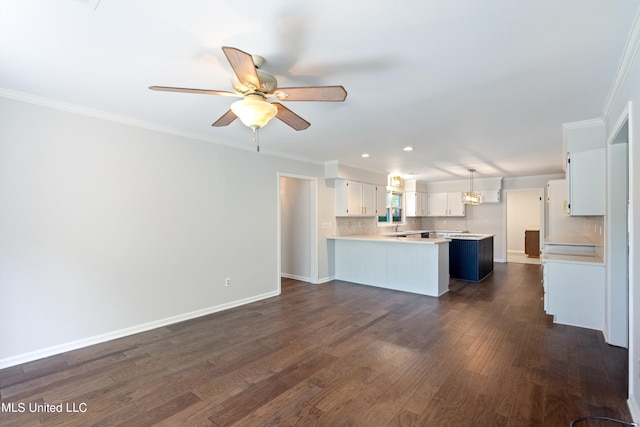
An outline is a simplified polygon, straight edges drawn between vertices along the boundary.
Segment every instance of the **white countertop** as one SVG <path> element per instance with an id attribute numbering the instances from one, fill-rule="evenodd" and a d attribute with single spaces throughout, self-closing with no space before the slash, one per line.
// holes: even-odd
<path id="1" fill-rule="evenodd" d="M 447 243 L 451 240 L 443 238 L 421 238 L 418 233 L 415 233 L 406 237 L 400 237 L 377 235 L 360 235 L 338 236 L 328 237 L 328 239 L 339 240 L 373 241 L 387 243 L 399 243 L 422 244 L 438 244 Z"/>
<path id="2" fill-rule="evenodd" d="M 542 262 L 549 261 L 553 261 L 570 263 L 589 264 L 600 264 L 604 265 L 604 260 L 600 257 L 595 255 L 591 256 L 579 255 L 555 254 L 542 254 L 541 258 Z"/>
<path id="3" fill-rule="evenodd" d="M 450 235 L 447 237 L 448 239 L 465 240 L 482 240 L 490 237 L 494 237 L 494 234 L 488 234 L 464 233 L 462 234 Z"/>
<path id="4" fill-rule="evenodd" d="M 564 245 L 589 246 L 594 246 L 594 244 L 591 240 L 584 236 L 566 235 L 551 235 L 546 237 L 543 243 L 546 244 L 560 245 Z"/>

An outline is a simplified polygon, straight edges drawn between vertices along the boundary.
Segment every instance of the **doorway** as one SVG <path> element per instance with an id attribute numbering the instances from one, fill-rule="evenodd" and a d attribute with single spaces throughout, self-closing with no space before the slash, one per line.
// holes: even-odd
<path id="1" fill-rule="evenodd" d="M 608 194 L 606 224 L 606 257 L 607 261 L 606 278 L 605 333 L 607 342 L 612 345 L 628 348 L 629 342 L 629 175 L 629 128 L 628 113 L 624 113 L 612 134 L 612 138 L 608 142 L 607 192 Z"/>
<path id="2" fill-rule="evenodd" d="M 509 262 L 533 264 L 540 264 L 540 248 L 543 237 L 543 201 L 544 189 L 524 189 L 522 190 L 513 190 L 505 191 L 506 205 L 506 261 Z M 535 243 L 536 250 L 525 250 L 525 236 L 529 243 L 532 239 Z"/>
<path id="3" fill-rule="evenodd" d="M 318 274 L 317 257 L 317 232 L 316 228 L 317 178 L 286 174 L 278 173 L 278 192 L 279 196 L 278 211 L 278 234 L 279 278 L 290 278 L 305 282 L 316 283 Z"/>

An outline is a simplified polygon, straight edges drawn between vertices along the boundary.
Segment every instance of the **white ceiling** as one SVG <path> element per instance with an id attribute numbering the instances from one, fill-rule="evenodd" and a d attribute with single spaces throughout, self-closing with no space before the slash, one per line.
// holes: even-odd
<path id="1" fill-rule="evenodd" d="M 436 181 L 468 177 L 467 168 L 477 168 L 476 178 L 549 174 L 562 172 L 562 123 L 601 117 L 640 0 L 279 0 L 264 1 L 248 0 L 0 0 L 0 88 L 81 106 L 174 129 L 210 141 L 252 149 L 251 131 L 237 120 L 224 129 L 210 125 L 227 110 L 234 98 L 150 91 L 148 85 L 159 85 L 230 90 L 231 69 L 220 47 L 231 46 L 267 58 L 263 68 L 276 76 L 280 86 L 343 85 L 349 94 L 344 103 L 290 102 L 285 105 L 313 124 L 299 133 L 276 119 L 260 131 L 261 150 L 318 162 L 330 160 L 373 171 L 413 173 L 418 179 Z M 402 150 L 407 144 L 416 148 L 411 153 Z"/>

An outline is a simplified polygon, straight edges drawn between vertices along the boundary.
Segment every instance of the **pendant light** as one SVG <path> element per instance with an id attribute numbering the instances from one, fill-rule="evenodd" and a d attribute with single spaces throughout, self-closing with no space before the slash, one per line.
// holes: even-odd
<path id="1" fill-rule="evenodd" d="M 473 174 L 475 171 L 475 169 L 469 169 L 470 177 L 470 192 L 462 192 L 462 201 L 464 204 L 477 205 L 481 204 L 481 195 L 473 191 Z"/>

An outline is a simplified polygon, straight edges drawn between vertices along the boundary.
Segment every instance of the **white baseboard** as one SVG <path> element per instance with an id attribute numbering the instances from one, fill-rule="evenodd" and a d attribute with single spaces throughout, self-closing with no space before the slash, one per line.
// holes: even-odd
<path id="1" fill-rule="evenodd" d="M 640 423 L 640 403 L 639 403 L 637 398 L 632 394 L 631 394 L 627 402 L 630 413 L 632 417 L 633 422 L 638 423 Z"/>
<path id="2" fill-rule="evenodd" d="M 281 277 L 293 279 L 302 281 L 314 284 L 320 284 L 328 282 L 333 280 L 336 279 L 332 276 L 321 278 L 320 278 L 316 281 L 315 281 L 308 277 L 303 277 L 289 274 L 285 273 L 281 273 Z"/>
<path id="3" fill-rule="evenodd" d="M 0 359 L 0 369 L 6 368 L 59 354 L 66 352 L 116 339 L 180 322 L 222 311 L 279 295 L 278 291 L 271 292 L 211 307 L 158 320 L 83 339 L 57 345 L 9 357 Z"/>
<path id="4" fill-rule="evenodd" d="M 281 273 L 281 277 L 286 278 L 297 280 L 305 282 L 308 282 L 312 283 L 312 281 L 310 277 L 299 276 L 297 275 L 285 273 Z"/>

